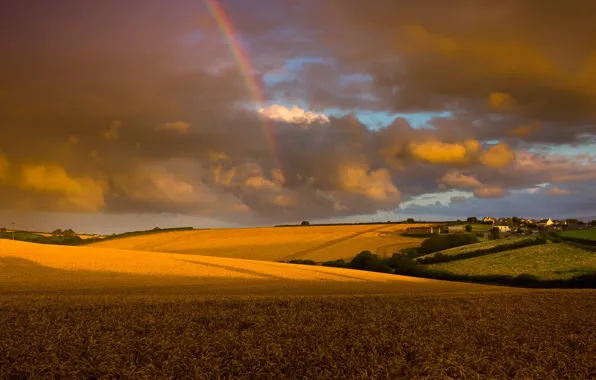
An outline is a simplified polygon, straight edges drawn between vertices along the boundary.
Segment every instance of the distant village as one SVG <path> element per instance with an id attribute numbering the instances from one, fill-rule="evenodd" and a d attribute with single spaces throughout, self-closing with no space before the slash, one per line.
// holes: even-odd
<path id="1" fill-rule="evenodd" d="M 451 222 L 441 225 L 418 227 L 411 227 L 407 229 L 406 233 L 410 235 L 423 235 L 449 233 L 475 233 L 479 236 L 487 237 L 494 228 L 498 228 L 499 232 L 508 236 L 537 234 L 542 230 L 553 231 L 578 230 L 596 227 L 596 219 L 588 223 L 576 219 L 554 220 L 549 218 L 547 219 L 530 219 L 514 217 L 508 218 L 495 218 L 487 216 L 481 219 L 475 217 L 471 217 L 464 221 L 459 220 L 455 222 Z"/>

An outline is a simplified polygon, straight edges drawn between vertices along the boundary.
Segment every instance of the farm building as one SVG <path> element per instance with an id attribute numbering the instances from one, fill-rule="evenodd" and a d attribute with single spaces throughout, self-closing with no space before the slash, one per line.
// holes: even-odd
<path id="1" fill-rule="evenodd" d="M 434 227 L 411 227 L 406 229 L 406 234 L 413 235 L 424 235 L 433 234 L 434 229 L 432 228 Z"/>
<path id="2" fill-rule="evenodd" d="M 484 217 L 482 221 L 484 222 L 482 223 L 493 223 L 493 224 L 495 223 L 495 219 L 494 219 L 490 217 Z"/>
<path id="3" fill-rule="evenodd" d="M 553 222 L 550 218 L 548 219 L 541 219 L 539 223 L 537 224 L 544 226 L 550 226 L 554 223 Z"/>
<path id="4" fill-rule="evenodd" d="M 584 226 L 583 226 L 578 223 L 569 223 L 566 225 L 566 229 L 571 230 L 575 230 L 584 228 Z"/>
<path id="5" fill-rule="evenodd" d="M 511 230 L 509 226 L 499 225 L 500 226 L 495 226 L 500 229 L 498 230 L 501 232 L 510 232 Z"/>
<path id="6" fill-rule="evenodd" d="M 461 233 L 465 232 L 465 226 L 463 225 L 456 225 L 452 226 L 448 226 L 448 232 L 451 233 Z"/>

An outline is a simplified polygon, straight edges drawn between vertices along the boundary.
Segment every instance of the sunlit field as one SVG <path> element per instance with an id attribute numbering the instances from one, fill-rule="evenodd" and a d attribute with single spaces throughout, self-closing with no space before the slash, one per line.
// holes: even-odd
<path id="1" fill-rule="evenodd" d="M 178 253 L 211 256 L 271 261 L 288 261 L 294 259 L 308 259 L 318 262 L 341 259 L 350 259 L 363 250 L 368 250 L 382 256 L 391 254 L 405 248 L 419 246 L 423 240 L 419 238 L 400 236 L 410 225 L 353 225 L 263 228 L 223 229 L 171 232 L 117 239 L 92 244 L 91 247 Z"/>
<path id="2" fill-rule="evenodd" d="M 105 289 L 116 290 L 157 287 L 178 288 L 183 287 L 196 294 L 227 293 L 246 295 L 257 293 L 264 294 L 306 294 L 325 293 L 334 294 L 369 293 L 387 293 L 473 291 L 492 289 L 483 286 L 430 280 L 426 279 L 345 269 L 298 265 L 193 255 L 97 248 L 54 246 L 5 240 L 0 242 L 0 292 L 15 291 Z"/>
<path id="3" fill-rule="evenodd" d="M 516 276 L 522 274 L 528 274 L 533 275 L 543 280 L 566 279 L 576 276 L 596 272 L 596 254 L 564 244 L 544 244 L 501 252 L 463 260 L 429 265 L 430 269 L 444 270 L 456 274 L 463 274 L 471 276 L 486 275 L 507 275 Z"/>

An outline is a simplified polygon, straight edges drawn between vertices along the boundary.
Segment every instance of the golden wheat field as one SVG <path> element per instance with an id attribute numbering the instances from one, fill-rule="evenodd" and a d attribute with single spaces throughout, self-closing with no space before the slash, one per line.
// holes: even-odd
<path id="1" fill-rule="evenodd" d="M 359 293 L 391 293 L 472 291 L 501 289 L 494 287 L 449 282 L 345 269 L 309 266 L 204 256 L 97 248 L 45 245 L 6 240 L 1 240 L 0 245 L 0 291 L 40 290 L 125 289 L 155 287 L 187 287 L 194 292 L 206 294 L 224 292 L 242 294 L 260 293 L 264 294 Z"/>
<path id="2" fill-rule="evenodd" d="M 288 261 L 294 259 L 308 259 L 318 262 L 341 259 L 350 259 L 362 251 L 367 250 L 382 255 L 390 255 L 400 249 L 419 246 L 423 239 L 400 236 L 410 225 L 372 225 L 322 226 L 295 227 L 223 229 L 170 232 L 117 239 L 91 244 L 92 247 L 176 253 L 271 261 Z"/>

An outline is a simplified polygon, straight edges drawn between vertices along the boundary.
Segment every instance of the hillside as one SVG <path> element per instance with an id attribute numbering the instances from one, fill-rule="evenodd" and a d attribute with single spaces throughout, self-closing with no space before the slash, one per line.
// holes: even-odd
<path id="1" fill-rule="evenodd" d="M 474 291 L 492 289 L 487 287 L 344 269 L 308 266 L 192 255 L 120 250 L 103 248 L 71 247 L 44 245 L 5 240 L 0 242 L 0 292 L 30 290 L 58 290 L 107 289 L 118 290 L 140 288 L 180 289 L 184 287 L 200 294 L 232 293 L 237 294 L 301 294 L 330 293 L 334 294 Z"/>
<path id="2" fill-rule="evenodd" d="M 472 244 L 462 246 L 448 249 L 433 253 L 422 256 L 418 258 L 418 260 L 433 257 L 439 253 L 446 256 L 455 256 L 460 255 L 466 253 L 487 249 L 495 247 L 502 245 L 510 244 L 514 242 L 518 242 L 524 240 L 531 239 L 531 237 L 525 236 L 519 236 L 517 237 L 512 237 L 501 239 L 493 240 Z"/>
<path id="3" fill-rule="evenodd" d="M 572 277 L 596 272 L 596 254 L 562 244 L 545 244 L 518 249 L 462 260 L 430 265 L 427 268 L 445 271 L 452 273 L 473 276 L 496 275 L 504 275 L 517 276 L 521 274 L 528 274 L 533 275 L 543 280 L 568 279 Z"/>
<path id="4" fill-rule="evenodd" d="M 90 247 L 164 252 L 271 261 L 288 261 L 294 259 L 307 259 L 319 262 L 340 259 L 349 259 L 364 250 L 390 255 L 400 249 L 419 246 L 422 242 L 421 238 L 400 236 L 409 226 L 390 224 L 388 225 L 353 225 L 265 228 L 221 229 L 186 231 L 162 233 L 110 240 L 93 244 Z"/>

